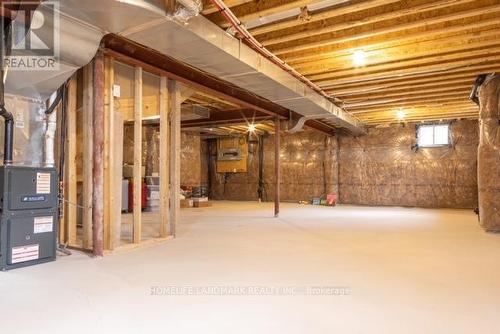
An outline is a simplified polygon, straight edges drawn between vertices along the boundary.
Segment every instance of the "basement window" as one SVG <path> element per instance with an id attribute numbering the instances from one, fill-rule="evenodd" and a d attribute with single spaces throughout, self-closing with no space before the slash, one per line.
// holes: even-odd
<path id="1" fill-rule="evenodd" d="M 432 125 L 420 125 L 417 130 L 417 139 L 418 147 L 433 147 L 446 146 L 450 144 L 450 124 L 434 124 Z"/>

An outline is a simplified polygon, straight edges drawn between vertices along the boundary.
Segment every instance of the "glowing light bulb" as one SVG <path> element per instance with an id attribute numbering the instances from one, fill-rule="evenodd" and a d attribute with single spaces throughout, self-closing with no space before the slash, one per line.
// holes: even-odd
<path id="1" fill-rule="evenodd" d="M 362 50 L 358 50 L 353 53 L 353 61 L 354 65 L 358 67 L 363 66 L 366 64 L 366 55 L 364 51 Z"/>
<path id="2" fill-rule="evenodd" d="M 404 120 L 405 116 L 406 118 L 406 113 L 401 107 L 397 112 L 397 118 L 400 120 Z"/>
<path id="3" fill-rule="evenodd" d="M 255 124 L 249 124 L 248 127 L 248 131 L 251 132 L 255 132 L 256 128 Z"/>

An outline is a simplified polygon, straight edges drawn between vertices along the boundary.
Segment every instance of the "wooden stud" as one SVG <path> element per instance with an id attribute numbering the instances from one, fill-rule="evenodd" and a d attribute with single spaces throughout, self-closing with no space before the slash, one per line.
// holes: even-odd
<path id="1" fill-rule="evenodd" d="M 171 234 L 174 238 L 176 234 L 176 225 L 178 224 L 180 215 L 180 172 L 181 164 L 180 160 L 181 138 L 181 106 L 180 102 L 181 98 L 181 92 L 179 83 L 174 80 L 168 80 L 168 113 L 170 116 L 170 178 L 170 236 Z"/>
<path id="2" fill-rule="evenodd" d="M 94 89 L 93 96 L 94 105 L 93 112 L 93 128 L 94 132 L 93 141 L 93 152 L 94 156 L 93 163 L 93 187 L 92 210 L 93 232 L 93 252 L 95 256 L 103 256 L 104 245 L 103 241 L 104 225 L 104 158 L 104 116 L 105 110 L 104 106 L 105 82 L 104 55 L 100 49 L 96 55 L 94 60 L 93 85 Z"/>
<path id="3" fill-rule="evenodd" d="M 110 250 L 114 250 L 115 232 L 115 226 L 118 219 L 115 209 L 117 200 L 121 198 L 121 191 L 118 195 L 115 187 L 116 183 L 115 179 L 116 175 L 114 165 L 114 161 L 116 146 L 121 147 L 121 142 L 119 146 L 115 144 L 114 136 L 115 132 L 115 119 L 113 90 L 114 80 L 114 61 L 110 56 L 105 56 L 105 115 L 105 150 L 104 173 L 105 178 L 104 201 L 104 213 L 105 217 L 104 236 L 105 249 Z"/>
<path id="4" fill-rule="evenodd" d="M 112 153 L 113 157 L 112 167 L 113 181 L 112 193 L 113 193 L 115 200 L 113 201 L 112 214 L 112 218 L 111 222 L 114 226 L 111 237 L 113 238 L 113 248 L 115 249 L 120 245 L 121 239 L 122 209 L 122 203 L 121 199 L 122 193 L 123 165 L 123 149 L 122 149 L 124 134 L 124 127 L 123 114 L 120 112 L 114 112 L 114 119 L 113 134 L 114 146 L 115 148 Z"/>
<path id="5" fill-rule="evenodd" d="M 280 194 L 281 176 L 280 153 L 280 137 L 281 133 L 280 128 L 280 121 L 277 117 L 274 122 L 275 132 L 274 136 L 275 136 L 275 186 L 274 209 L 274 213 L 275 217 L 279 217 L 280 207 Z"/>
<path id="6" fill-rule="evenodd" d="M 83 147 L 82 166 L 83 164 L 82 205 L 83 249 L 92 249 L 92 200 L 93 178 L 92 168 L 93 164 L 93 124 L 92 122 L 93 116 L 93 62 L 83 68 L 83 111 L 82 109 L 83 117 L 83 133 Z"/>
<path id="7" fill-rule="evenodd" d="M 159 165 L 160 193 L 160 237 L 167 237 L 169 233 L 168 234 L 169 210 L 169 202 L 170 198 L 169 191 L 169 171 L 170 173 L 169 159 L 169 97 L 166 77 L 160 77 L 160 102 L 159 106 L 160 116 L 160 161 Z"/>
<path id="8" fill-rule="evenodd" d="M 141 230 L 142 224 L 141 220 L 142 212 L 142 100 L 143 96 L 142 91 L 142 68 L 137 66 L 135 67 L 134 98 L 135 103 L 134 110 L 134 157 L 133 180 L 133 243 L 141 243 Z"/>
<path id="9" fill-rule="evenodd" d="M 64 214 L 66 229 L 66 240 L 70 246 L 77 246 L 77 182 L 76 159 L 77 151 L 76 144 L 77 102 L 77 79 L 75 74 L 69 81 L 66 121 L 67 128 L 65 158 L 65 184 L 64 189 L 65 195 L 64 210 L 65 214 Z"/>

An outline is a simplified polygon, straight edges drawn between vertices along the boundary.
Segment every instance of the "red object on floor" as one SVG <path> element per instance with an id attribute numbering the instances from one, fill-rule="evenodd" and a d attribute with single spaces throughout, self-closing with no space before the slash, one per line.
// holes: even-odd
<path id="1" fill-rule="evenodd" d="M 332 194 L 328 194 L 330 195 L 327 195 L 326 200 L 326 204 L 330 206 L 335 206 L 337 201 L 337 196 Z"/>
<path id="2" fill-rule="evenodd" d="M 133 211 L 134 203 L 134 191 L 133 180 L 130 180 L 129 184 L 128 199 L 128 211 L 131 212 Z M 141 190 L 141 209 L 145 209 L 147 204 L 147 186 L 143 179 L 142 183 Z"/>

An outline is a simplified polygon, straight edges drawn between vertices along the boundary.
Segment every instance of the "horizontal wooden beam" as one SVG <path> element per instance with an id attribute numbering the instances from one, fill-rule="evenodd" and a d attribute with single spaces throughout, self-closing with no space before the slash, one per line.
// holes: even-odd
<path id="1" fill-rule="evenodd" d="M 439 97 L 435 98 L 431 97 L 427 98 L 410 100 L 406 100 L 395 102 L 388 103 L 380 105 L 365 106 L 354 106 L 349 108 L 351 113 L 357 116 L 360 114 L 373 112 L 375 111 L 392 110 L 396 111 L 402 108 L 402 109 L 419 107 L 426 108 L 441 108 L 447 105 L 452 104 L 467 105 L 471 105 L 472 102 L 467 99 L 469 98 L 462 96 L 450 96 L 448 97 Z"/>
<path id="2" fill-rule="evenodd" d="M 426 88 L 413 87 L 400 90 L 390 90 L 378 93 L 364 93 L 357 95 L 352 95 L 347 97 L 338 95 L 344 102 L 348 103 L 354 103 L 379 99 L 386 98 L 396 98 L 410 96 L 421 96 L 424 94 L 437 94 L 451 92 L 470 92 L 472 88 L 472 84 L 465 84 L 462 82 L 458 84 L 453 84 L 447 83 L 446 85 L 440 84 L 439 85 Z"/>
<path id="3" fill-rule="evenodd" d="M 210 118 L 207 119 L 191 120 L 182 121 L 181 124 L 182 128 L 198 127 L 205 126 L 216 126 L 232 124 L 242 124 L 240 123 L 252 124 L 257 121 L 261 121 L 266 120 L 273 119 L 271 116 L 254 111 L 254 110 L 243 109 L 241 110 L 232 110 L 213 112 L 210 114 Z"/>
<path id="4" fill-rule="evenodd" d="M 346 102 L 345 107 L 350 109 L 355 108 L 363 108 L 371 106 L 380 105 L 390 105 L 394 103 L 404 102 L 423 101 L 427 101 L 433 98 L 438 101 L 441 99 L 447 99 L 452 97 L 456 97 L 457 99 L 464 98 L 464 99 L 468 98 L 471 88 L 461 90 L 445 92 L 429 93 L 424 93 L 413 95 L 408 95 L 400 96 L 389 98 L 371 99 L 367 99 L 363 101 L 357 102 Z"/>
<path id="5" fill-rule="evenodd" d="M 218 11 L 217 7 L 216 7 L 207 0 L 205 0 L 206 3 L 202 12 L 203 15 L 208 15 L 214 13 Z M 253 1 L 254 0 L 224 0 L 225 5 L 230 8 L 237 6 Z"/>
<path id="6" fill-rule="evenodd" d="M 332 85 L 324 86 L 324 90 L 333 92 L 340 91 L 341 89 L 356 90 L 363 90 L 363 88 L 370 89 L 373 85 L 391 87 L 404 86 L 408 84 L 432 82 L 437 81 L 445 81 L 452 78 L 472 77 L 475 79 L 479 73 L 486 73 L 495 72 L 500 70 L 500 65 L 493 62 L 486 64 L 480 64 L 476 66 L 468 66 L 464 68 L 460 68 L 448 70 L 444 73 L 437 75 L 434 73 L 420 73 L 413 75 L 408 75 L 404 77 L 375 78 L 372 80 L 353 81 L 352 83 L 345 83 L 337 85 Z"/>
<path id="7" fill-rule="evenodd" d="M 243 23 L 258 19 L 262 17 L 275 14 L 292 9 L 303 7 L 315 1 L 313 0 L 267 0 L 265 1 L 255 1 L 247 2 L 238 6 L 231 8 L 231 10 L 238 19 Z M 229 27 L 229 24 L 223 16 L 212 14 L 206 17 L 223 28 Z"/>
<path id="8" fill-rule="evenodd" d="M 410 46 L 403 46 L 380 49 L 369 51 L 365 51 L 365 61 L 366 65 L 362 67 L 367 69 L 373 66 L 378 66 L 404 63 L 402 62 L 419 61 L 424 62 L 427 57 L 429 63 L 435 57 L 442 57 L 461 54 L 465 56 L 472 51 L 482 50 L 496 48 L 500 47 L 500 26 L 499 29 L 484 31 L 479 34 L 472 37 L 468 36 L 463 36 L 460 41 L 454 40 L 453 42 L 435 41 L 415 43 Z M 357 68 L 353 61 L 353 53 L 348 53 L 326 60 L 319 60 L 312 62 L 308 62 L 295 65 L 294 68 L 302 74 L 308 76 L 338 70 L 356 69 Z"/>
<path id="9" fill-rule="evenodd" d="M 414 60 L 395 62 L 390 62 L 387 64 L 368 66 L 328 72 L 307 76 L 310 80 L 315 81 L 333 78 L 352 78 L 359 74 L 368 75 L 380 73 L 398 73 L 398 75 L 407 71 L 411 71 L 416 70 L 420 72 L 426 70 L 433 71 L 453 66 L 473 65 L 484 60 L 488 61 L 489 57 L 495 57 L 500 55 L 500 40 L 497 45 L 491 48 L 480 48 L 476 50 L 462 53 L 454 53 L 446 55 L 438 55 L 421 58 Z"/>
<path id="10" fill-rule="evenodd" d="M 188 65 L 178 61 L 168 56 L 117 35 L 109 34 L 103 40 L 107 49 L 105 51 L 116 59 L 134 66 L 140 66 L 146 71 L 178 81 L 187 85 L 197 90 L 213 96 L 217 96 L 232 103 L 236 104 L 243 108 L 255 110 L 266 114 L 280 117 L 282 119 L 299 118 L 302 116 L 295 112 L 220 79 L 205 72 L 196 69 Z M 316 121 L 306 124 L 310 127 L 324 133 L 331 134 L 334 130 L 323 123 Z"/>
<path id="11" fill-rule="evenodd" d="M 288 118 L 290 111 L 286 108 L 280 106 L 274 103 L 233 85 L 202 71 L 193 68 L 168 56 L 117 35 L 110 34 L 104 37 L 105 48 L 107 48 L 106 52 L 118 60 L 131 65 L 141 66 L 144 70 L 158 75 L 162 75 L 185 84 L 199 91 L 210 95 L 217 96 L 241 107 L 253 109 L 271 115 L 277 115 L 284 118 Z"/>
<path id="12" fill-rule="evenodd" d="M 417 18 L 413 21 L 407 21 L 401 24 L 392 24 L 374 29 L 368 26 L 370 29 L 366 27 L 356 28 L 347 30 L 342 34 L 336 34 L 333 36 L 327 36 L 327 38 L 318 38 L 318 36 L 312 36 L 315 38 L 310 38 L 294 41 L 294 45 L 287 46 L 289 44 L 277 45 L 268 48 L 278 55 L 307 50 L 311 50 L 311 52 L 318 52 L 317 48 L 322 48 L 330 44 L 335 44 L 348 42 L 361 39 L 394 33 L 399 33 L 407 30 L 423 28 L 432 30 L 432 25 L 444 23 L 450 26 L 450 22 L 466 18 L 476 17 L 485 14 L 491 14 L 500 11 L 500 4 L 497 4 L 489 6 L 481 7 L 449 14 L 423 18 Z M 425 25 L 422 23 L 425 19 Z"/>
<path id="13" fill-rule="evenodd" d="M 478 57 L 475 61 L 465 60 L 452 61 L 444 64 L 440 64 L 417 67 L 413 68 L 390 71 L 383 71 L 374 73 L 370 73 L 354 76 L 355 75 L 347 76 L 334 76 L 339 79 L 332 79 L 316 80 L 316 83 L 322 87 L 334 85 L 341 85 L 356 82 L 362 82 L 387 79 L 390 78 L 394 78 L 413 77 L 419 75 L 424 75 L 429 74 L 437 75 L 449 73 L 451 71 L 459 69 L 463 70 L 469 67 L 488 64 L 495 63 L 500 59 L 500 54 L 497 52 L 493 52 L 482 57 Z"/>
<path id="14" fill-rule="evenodd" d="M 404 16 L 416 14 L 420 14 L 427 11 L 433 11 L 442 8 L 460 4 L 472 2 L 476 0 L 433 0 L 413 5 L 413 3 L 397 2 L 384 6 L 384 11 L 377 15 L 373 15 L 373 9 L 357 12 L 352 12 L 345 15 L 332 17 L 330 20 L 308 22 L 299 28 L 301 29 L 293 31 L 290 29 L 283 31 L 275 31 L 266 35 L 259 36 L 259 39 L 265 47 L 277 44 L 284 43 L 320 35 L 329 34 L 334 32 L 387 20 L 395 19 L 396 18 L 400 19 Z"/>
<path id="15" fill-rule="evenodd" d="M 406 110 L 430 110 L 437 109 L 441 110 L 448 109 L 463 109 L 471 107 L 471 106 L 477 108 L 477 106 L 467 99 L 460 100 L 444 101 L 439 102 L 431 101 L 415 102 L 410 105 L 402 106 L 394 106 L 388 105 L 378 106 L 370 108 L 362 108 L 358 110 L 354 110 L 352 113 L 357 115 L 358 117 L 362 117 L 363 115 L 380 111 L 390 111 L 395 112 L 401 109 Z"/>
<path id="16" fill-rule="evenodd" d="M 411 79 L 394 83 L 378 84 L 373 84 L 356 86 L 345 89 L 327 89 L 326 91 L 331 93 L 340 98 L 347 98 L 364 94 L 376 94 L 380 92 L 390 92 L 407 89 L 419 89 L 431 87 L 439 87 L 449 85 L 458 85 L 465 84 L 472 86 L 477 76 L 477 72 L 472 73 L 468 73 L 460 75 L 440 76 L 426 78 L 417 80 Z"/>
<path id="17" fill-rule="evenodd" d="M 258 38 L 262 35 L 270 32 L 282 30 L 300 25 L 305 25 L 306 23 L 321 22 L 333 17 L 364 10 L 391 3 L 399 2 L 401 0 L 353 0 L 333 6 L 329 9 L 318 13 L 312 13 L 310 20 L 306 22 L 298 20 L 295 17 L 285 21 L 250 29 L 251 33 Z"/>
<path id="18" fill-rule="evenodd" d="M 359 49 L 366 49 L 385 48 L 389 46 L 396 46 L 406 44 L 413 44 L 419 42 L 431 40 L 439 40 L 443 38 L 454 39 L 461 42 L 462 37 L 455 37 L 455 35 L 470 35 L 478 31 L 496 28 L 499 26 L 498 18 L 494 16 L 490 18 L 484 18 L 479 21 L 473 18 L 455 25 L 445 24 L 440 28 L 422 26 L 426 29 L 413 32 L 406 32 L 402 34 L 382 36 L 368 37 L 347 42 L 339 40 L 313 49 L 297 52 L 292 52 L 280 55 L 281 59 L 293 65 L 294 63 L 306 61 L 312 61 L 336 56 L 340 53 L 352 52 Z"/>

